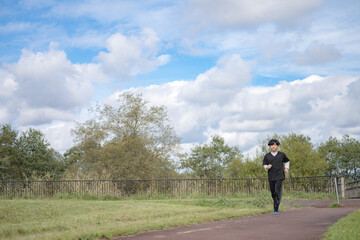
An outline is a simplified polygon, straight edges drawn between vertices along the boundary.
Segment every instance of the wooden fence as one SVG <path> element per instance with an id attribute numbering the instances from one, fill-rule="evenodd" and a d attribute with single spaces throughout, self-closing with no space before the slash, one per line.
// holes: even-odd
<path id="1" fill-rule="evenodd" d="M 0 182 L 0 197 L 18 197 L 31 196 L 52 197 L 60 195 L 78 195 L 101 196 L 108 195 L 120 197 L 135 195 L 147 195 L 149 196 L 163 194 L 167 194 L 179 196 L 189 194 L 200 194 L 213 195 L 224 194 L 251 193 L 268 190 L 268 182 L 267 178 L 233 178 L 229 179 L 164 179 L 142 180 L 67 180 L 45 181 L 4 181 Z M 313 177 L 305 177 L 287 178 L 283 184 L 285 191 L 325 192 L 330 193 L 335 193 L 335 184 L 332 177 L 326 176 L 315 176 Z"/>

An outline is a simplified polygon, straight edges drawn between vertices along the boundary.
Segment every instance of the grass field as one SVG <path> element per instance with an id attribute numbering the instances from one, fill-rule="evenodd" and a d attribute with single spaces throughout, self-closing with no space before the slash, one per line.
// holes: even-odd
<path id="1" fill-rule="evenodd" d="M 329 228 L 327 234 L 326 232 L 325 236 L 324 240 L 355 240 L 360 239 L 360 210 L 358 210 L 341 219 Z"/>
<path id="2" fill-rule="evenodd" d="M 272 211 L 271 204 L 272 200 L 268 192 L 251 195 L 223 196 L 214 197 L 202 196 L 185 196 L 181 198 L 172 198 L 168 196 L 158 196 L 153 199 L 141 199 L 141 197 L 131 199 L 113 200 L 96 200 L 73 199 L 69 196 L 64 196 L 68 199 L 0 199 L 0 239 L 88 239 L 109 238 L 121 235 L 129 235 L 148 230 L 163 229 L 172 227 L 244 216 L 255 215 Z M 333 198 L 333 195 L 323 194 L 308 194 L 299 192 L 290 194 L 284 194 L 283 200 L 310 199 L 320 199 Z"/>

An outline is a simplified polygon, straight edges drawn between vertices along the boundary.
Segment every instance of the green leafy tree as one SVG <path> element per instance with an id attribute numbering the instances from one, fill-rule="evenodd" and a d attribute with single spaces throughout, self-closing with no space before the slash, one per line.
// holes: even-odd
<path id="1" fill-rule="evenodd" d="M 63 176 L 63 178 L 68 179 L 79 179 L 82 178 L 76 175 L 78 173 L 77 169 L 79 169 L 84 152 L 78 147 L 76 146 L 74 146 L 69 149 L 63 154 L 63 159 L 65 166 L 66 171 L 65 172 Z"/>
<path id="2" fill-rule="evenodd" d="M 9 124 L 1 125 L 0 132 L 0 180 L 16 179 L 20 179 L 22 176 L 21 165 L 19 161 L 17 143 L 17 139 L 18 133 L 15 129 L 14 131 Z"/>
<path id="3" fill-rule="evenodd" d="M 251 178 L 266 177 L 266 171 L 263 169 L 262 164 L 262 159 L 260 158 L 256 158 L 252 159 L 249 157 L 242 158 L 238 157 L 232 160 L 225 170 L 225 176 L 229 178 Z"/>
<path id="4" fill-rule="evenodd" d="M 44 134 L 38 130 L 30 128 L 30 129 L 19 134 L 16 130 L 13 130 L 9 124 L 1 125 L 0 134 L 0 178 L 3 180 L 17 180 L 37 178 L 59 178 L 64 170 L 64 164 L 62 160 L 62 156 L 52 148 L 45 138 Z"/>
<path id="5" fill-rule="evenodd" d="M 64 162 L 66 166 L 66 168 L 68 168 L 77 164 L 80 162 L 83 155 L 83 151 L 81 151 L 78 147 L 74 146 L 73 146 L 64 153 Z"/>
<path id="6" fill-rule="evenodd" d="M 346 177 L 350 179 L 356 180 L 360 179 L 359 173 L 360 171 L 360 142 L 354 138 L 352 138 L 348 135 L 344 135 L 341 140 L 332 137 L 331 136 L 327 142 L 323 143 L 319 146 L 319 151 L 322 157 L 326 160 L 327 164 L 326 173 L 330 175 L 341 175 Z"/>
<path id="7" fill-rule="evenodd" d="M 193 175 L 197 177 L 204 178 L 221 178 L 225 177 L 225 170 L 232 161 L 237 158 L 242 158 L 243 156 L 238 146 L 231 147 L 226 144 L 223 137 L 217 136 L 213 136 L 209 144 L 201 144 L 197 145 L 191 149 L 191 153 L 183 155 L 180 164 L 182 169 L 186 170 Z"/>
<path id="8" fill-rule="evenodd" d="M 64 170 L 64 163 L 61 154 L 51 148 L 49 143 L 46 139 L 44 134 L 41 131 L 31 128 L 21 133 L 17 141 L 19 156 L 21 160 L 21 164 L 22 174 L 25 179 L 38 178 L 42 178 L 46 177 L 52 179 L 59 178 Z"/>
<path id="9" fill-rule="evenodd" d="M 325 174 L 328 175 L 338 175 L 340 172 L 340 165 L 338 159 L 338 151 L 340 147 L 340 141 L 334 137 L 330 137 L 325 143 L 321 143 L 318 148 L 318 150 L 322 158 L 326 160 L 327 166 L 325 170 Z"/>
<path id="10" fill-rule="evenodd" d="M 303 134 L 298 135 L 294 133 L 291 133 L 282 137 L 281 141 L 281 150 L 285 152 L 290 160 L 291 167 L 290 176 L 314 176 L 323 175 L 326 167 L 326 162 L 321 156 L 312 142 L 310 137 L 302 135 Z"/>
<path id="11" fill-rule="evenodd" d="M 90 110 L 94 117 L 83 123 L 77 123 L 77 126 L 72 131 L 75 136 L 76 147 L 82 153 L 80 161 L 76 164 L 77 170 L 87 174 L 102 177 L 105 173 L 111 178 L 160 178 L 171 177 L 176 174 L 175 169 L 171 159 L 179 145 L 179 140 L 169 122 L 165 106 L 149 106 L 148 101 L 144 100 L 140 94 L 124 93 L 119 96 L 117 106 L 103 105 L 98 105 Z"/>

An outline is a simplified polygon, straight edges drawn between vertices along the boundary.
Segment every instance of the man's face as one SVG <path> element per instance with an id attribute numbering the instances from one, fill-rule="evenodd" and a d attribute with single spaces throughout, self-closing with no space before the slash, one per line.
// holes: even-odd
<path id="1" fill-rule="evenodd" d="M 274 145 L 270 145 L 270 147 L 272 152 L 276 152 L 278 149 L 278 145 L 276 144 L 272 144 Z"/>

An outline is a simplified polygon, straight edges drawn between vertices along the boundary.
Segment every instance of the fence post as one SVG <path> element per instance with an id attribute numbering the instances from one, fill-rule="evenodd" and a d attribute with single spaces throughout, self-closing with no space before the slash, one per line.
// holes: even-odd
<path id="1" fill-rule="evenodd" d="M 341 177 L 341 194 L 343 199 L 345 199 L 345 188 L 344 177 Z"/>
<path id="2" fill-rule="evenodd" d="M 337 201 L 340 205 L 338 190 L 337 178 L 335 175 L 334 179 L 335 183 L 335 187 L 337 199 Z"/>

